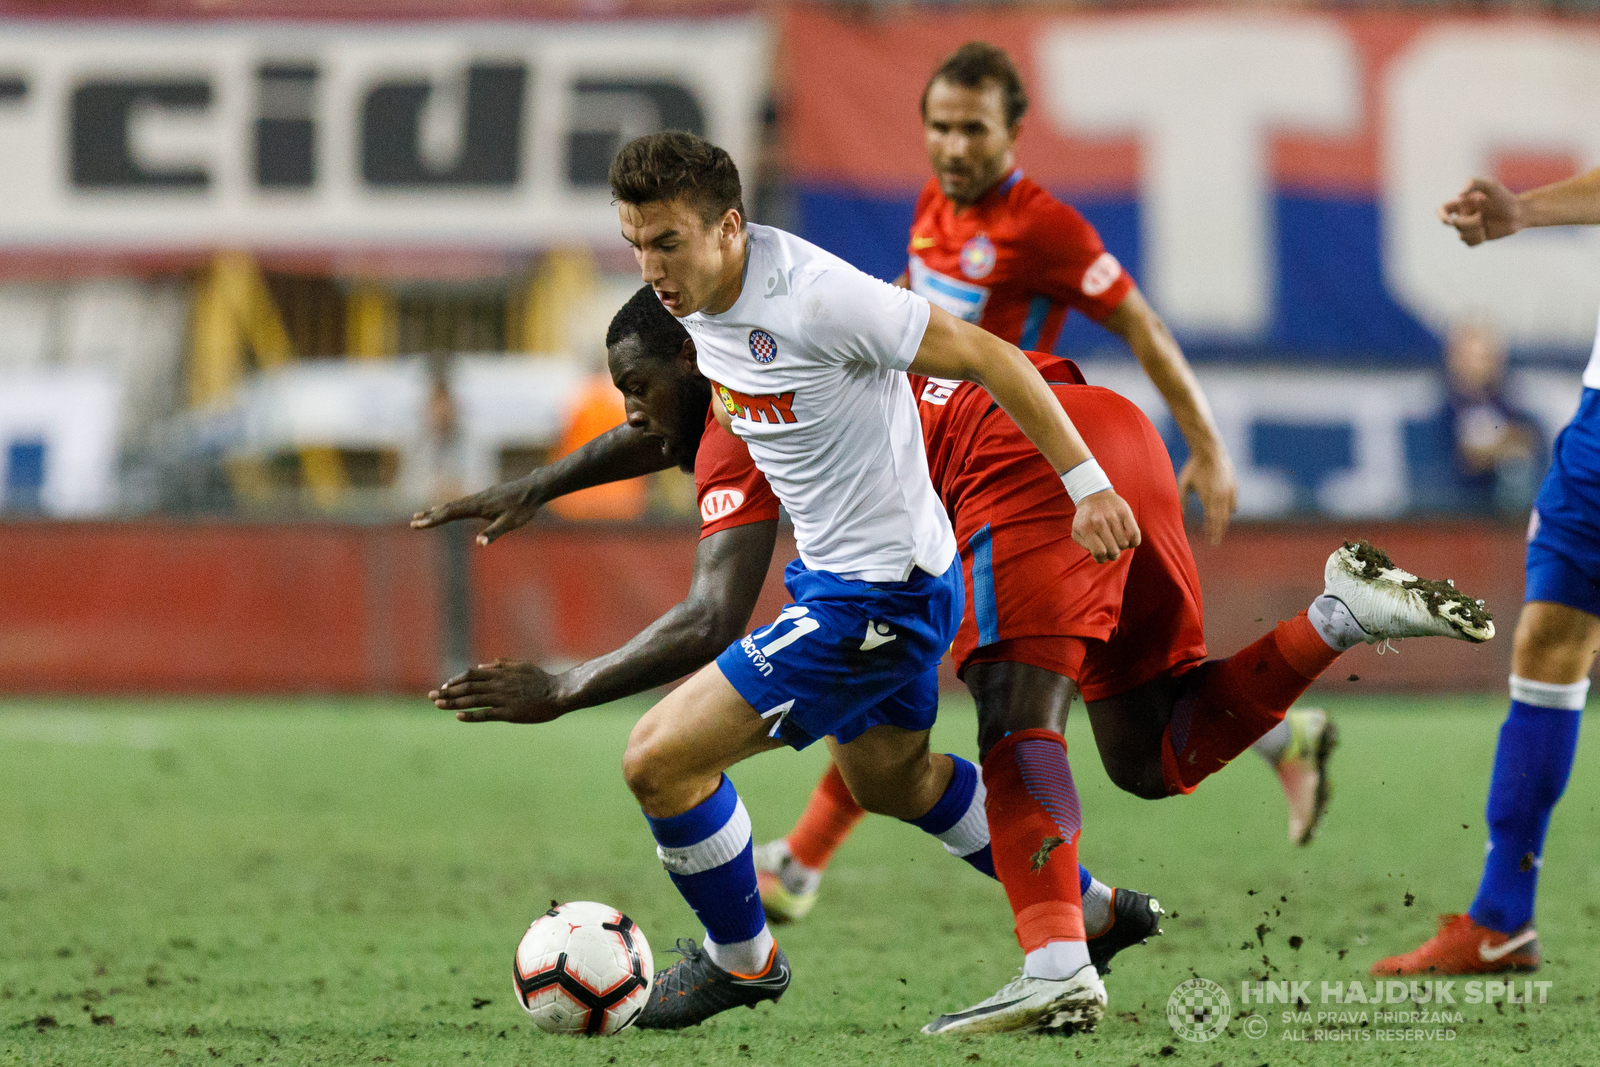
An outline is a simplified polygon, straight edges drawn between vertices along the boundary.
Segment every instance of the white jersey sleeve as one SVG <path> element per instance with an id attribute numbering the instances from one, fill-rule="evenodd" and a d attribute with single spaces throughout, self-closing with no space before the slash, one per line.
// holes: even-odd
<path id="1" fill-rule="evenodd" d="M 904 372 L 913 362 L 925 334 L 931 313 L 928 301 L 916 293 L 884 282 L 857 270 L 831 269 L 817 273 L 806 288 L 801 310 L 803 320 L 817 346 L 845 361 L 864 363 L 888 370 Z"/>

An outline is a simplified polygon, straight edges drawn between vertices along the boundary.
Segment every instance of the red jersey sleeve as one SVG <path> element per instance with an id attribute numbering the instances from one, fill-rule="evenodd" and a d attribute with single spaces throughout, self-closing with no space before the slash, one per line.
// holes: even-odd
<path id="1" fill-rule="evenodd" d="M 695 459 L 695 479 L 698 503 L 702 522 L 700 538 L 728 529 L 763 521 L 776 521 L 780 505 L 768 482 L 754 463 L 744 442 L 723 428 L 708 411 L 707 422 Z"/>
<path id="2" fill-rule="evenodd" d="M 1076 309 L 1098 322 L 1104 321 L 1133 288 L 1133 281 L 1113 255 L 1106 251 L 1097 230 L 1074 209 L 1041 192 L 1027 207 L 1028 223 L 1025 234 L 1032 263 L 1039 265 L 1034 280 L 1043 293 Z"/>

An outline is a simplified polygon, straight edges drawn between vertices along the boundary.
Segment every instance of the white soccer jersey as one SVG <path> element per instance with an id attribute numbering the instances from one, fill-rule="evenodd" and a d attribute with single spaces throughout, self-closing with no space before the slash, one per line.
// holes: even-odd
<path id="1" fill-rule="evenodd" d="M 747 262 L 741 295 L 732 307 L 720 315 L 692 314 L 682 320 L 696 342 L 699 369 L 712 383 L 713 393 L 793 521 L 800 555 L 806 567 L 869 581 L 904 581 L 916 565 L 933 575 L 943 574 L 954 558 L 957 548 L 948 517 L 930 482 L 919 418 L 905 373 L 920 346 L 930 314 L 926 299 L 866 275 L 836 256 L 782 230 L 749 224 Z"/>

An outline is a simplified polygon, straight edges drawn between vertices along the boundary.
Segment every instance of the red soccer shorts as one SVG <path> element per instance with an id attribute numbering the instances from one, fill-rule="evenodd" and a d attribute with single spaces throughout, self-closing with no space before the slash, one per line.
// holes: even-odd
<path id="1" fill-rule="evenodd" d="M 1169 455 L 1155 427 L 1132 402 L 1099 387 L 1070 385 L 1053 389 L 1117 491 L 1131 507 L 1141 530 L 1142 545 L 1111 563 L 1098 564 L 1070 538 L 1075 509 L 1051 468 L 1002 411 L 989 414 L 968 462 L 967 490 L 955 503 L 955 524 L 966 580 L 968 607 L 951 651 L 959 676 L 974 662 L 1024 662 L 1076 680 L 1086 702 L 1107 698 L 1205 659 L 1203 604 Z"/>

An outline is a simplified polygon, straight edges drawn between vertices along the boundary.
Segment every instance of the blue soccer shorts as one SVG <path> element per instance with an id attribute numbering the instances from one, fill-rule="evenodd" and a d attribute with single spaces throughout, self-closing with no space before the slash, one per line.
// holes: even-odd
<path id="1" fill-rule="evenodd" d="M 846 744 L 873 726 L 887 724 L 913 731 L 930 729 L 936 716 L 938 699 L 937 669 L 959 626 L 964 606 L 962 568 L 956 560 L 938 577 L 915 567 L 908 581 L 890 583 L 849 580 L 825 571 L 812 571 L 795 559 L 785 569 L 785 585 L 793 598 L 774 622 L 731 645 L 715 661 L 735 690 L 772 724 L 770 734 L 799 750 L 828 735 Z"/>
<path id="2" fill-rule="evenodd" d="M 1585 388 L 1577 414 L 1554 442 L 1551 465 L 1534 505 L 1527 551 L 1525 601 L 1556 602 L 1600 617 L 1600 391 Z"/>

